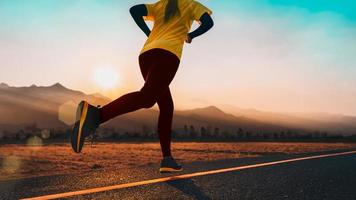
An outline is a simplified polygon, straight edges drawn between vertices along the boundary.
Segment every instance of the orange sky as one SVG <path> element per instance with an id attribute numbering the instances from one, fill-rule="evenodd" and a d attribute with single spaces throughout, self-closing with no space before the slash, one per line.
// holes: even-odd
<path id="1" fill-rule="evenodd" d="M 215 26 L 213 30 L 196 40 L 190 45 L 186 45 L 179 70 L 171 86 L 176 108 L 190 108 L 200 106 L 229 104 L 238 107 L 280 112 L 326 112 L 356 115 L 356 22 L 336 9 L 338 5 L 331 5 L 323 10 L 309 9 L 300 5 L 285 5 L 236 1 L 224 1 L 218 2 L 207 0 L 201 1 L 214 11 Z M 72 1 L 64 0 L 41 2 L 30 0 L 5 1 L 0 2 L 0 64 L 1 68 L 0 81 L 11 85 L 20 86 L 35 84 L 40 85 L 51 85 L 58 81 L 69 88 L 81 90 L 87 93 L 99 92 L 113 98 L 125 93 L 140 89 L 144 83 L 136 60 L 146 38 L 135 25 L 128 12 L 129 7 L 141 1 Z M 99 68 L 113 68 L 117 73 L 118 81 L 116 87 L 110 90 L 104 90 L 93 77 Z"/>

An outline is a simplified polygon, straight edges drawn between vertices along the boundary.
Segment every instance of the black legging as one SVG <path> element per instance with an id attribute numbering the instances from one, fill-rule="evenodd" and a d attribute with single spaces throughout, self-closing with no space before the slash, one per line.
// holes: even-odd
<path id="1" fill-rule="evenodd" d="M 158 132 L 163 156 L 171 156 L 171 150 L 170 146 L 171 142 L 171 134 L 174 106 L 169 86 L 175 75 L 180 62 L 179 58 L 171 52 L 161 49 L 152 49 L 140 55 L 139 60 L 140 69 L 145 81 L 144 85 L 140 91 L 129 93 L 122 96 L 101 108 L 100 110 L 101 118 L 101 124 L 117 116 L 143 108 L 150 108 L 157 102 L 160 112 L 158 122 Z"/>

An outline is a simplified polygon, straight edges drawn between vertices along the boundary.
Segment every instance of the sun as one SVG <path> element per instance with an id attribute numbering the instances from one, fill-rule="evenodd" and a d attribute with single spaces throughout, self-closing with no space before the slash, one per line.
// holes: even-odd
<path id="1" fill-rule="evenodd" d="M 95 81 L 98 85 L 100 87 L 103 89 L 111 89 L 118 85 L 119 79 L 118 72 L 114 69 L 116 68 L 108 67 L 99 67 L 101 68 L 96 68 L 94 71 L 94 79 Z"/>

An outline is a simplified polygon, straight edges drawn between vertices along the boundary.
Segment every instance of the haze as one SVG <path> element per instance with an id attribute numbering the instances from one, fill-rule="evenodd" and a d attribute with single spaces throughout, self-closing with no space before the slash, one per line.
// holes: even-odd
<path id="1" fill-rule="evenodd" d="M 276 0 L 222 1 L 206 0 L 202 2 L 214 11 L 215 27 L 211 32 L 193 41 L 192 45 L 186 45 L 180 68 L 171 86 L 176 108 L 183 109 L 212 105 L 223 105 L 277 112 L 326 112 L 356 115 L 356 13 L 356 4 L 351 1 L 327 1 L 317 0 L 311 2 L 307 0 L 283 1 Z M 16 86 L 43 85 L 51 85 L 57 81 L 68 87 L 90 93 L 101 93 L 112 98 L 131 91 L 140 89 L 143 83 L 137 60 L 138 54 L 145 40 L 145 35 L 136 27 L 127 10 L 134 4 L 155 1 L 81 0 L 49 0 L 45 1 L 31 0 L 0 0 L 0 81 Z M 115 68 L 120 78 L 116 88 L 108 90 L 101 88 L 93 77 L 96 70 L 104 67 Z"/>

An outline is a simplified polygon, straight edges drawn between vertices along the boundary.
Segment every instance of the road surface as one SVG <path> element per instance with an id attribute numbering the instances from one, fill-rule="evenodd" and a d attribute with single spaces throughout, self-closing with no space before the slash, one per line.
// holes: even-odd
<path id="1" fill-rule="evenodd" d="M 67 192 L 84 191 L 88 194 L 68 196 L 67 199 L 271 199 L 275 200 L 282 199 L 338 199 L 343 200 L 356 199 L 356 152 L 344 154 L 342 152 L 355 151 L 351 149 L 347 151 L 343 151 L 293 155 L 272 155 L 253 158 L 248 158 L 207 162 L 183 163 L 185 171 L 172 174 L 158 174 L 158 164 L 130 169 L 120 169 L 113 171 L 96 170 L 90 173 L 80 174 L 61 175 L 23 179 L 0 182 L 0 199 L 17 199 L 35 197 L 40 197 L 46 195 L 61 194 Z M 188 178 L 168 181 L 161 178 L 183 175 L 188 174 Z M 104 191 L 93 193 L 93 188 L 104 188 Z M 158 182 L 145 184 L 141 181 L 151 181 L 158 180 Z M 113 186 L 125 187 L 120 189 L 112 189 Z M 138 187 L 129 185 L 133 183 L 139 183 Z M 331 155 L 326 157 L 314 157 L 319 155 Z M 198 172 L 203 172 L 198 176 L 194 176 Z M 231 169 L 231 171 L 220 171 L 225 169 Z"/>

